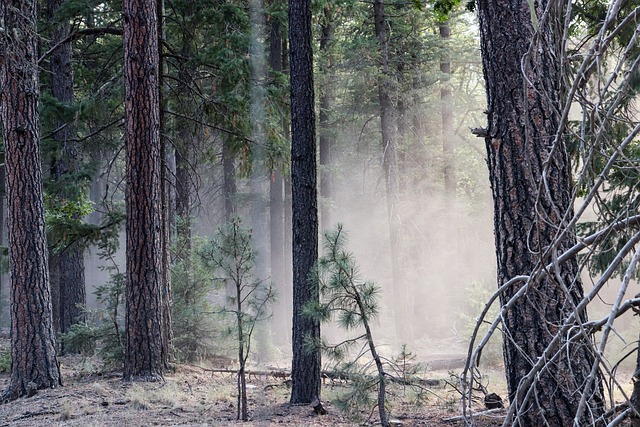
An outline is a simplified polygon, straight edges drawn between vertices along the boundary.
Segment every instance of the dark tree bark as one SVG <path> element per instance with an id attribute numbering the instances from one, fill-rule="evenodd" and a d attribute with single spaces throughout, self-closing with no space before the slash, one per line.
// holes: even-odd
<path id="1" fill-rule="evenodd" d="M 281 166 L 276 162 L 272 162 L 272 167 L 269 192 L 270 192 L 270 251 L 271 279 L 279 296 L 273 314 L 273 321 L 274 329 L 278 331 L 291 331 L 291 298 L 290 285 L 285 279 L 284 202 L 284 182 L 281 172 Z M 282 60 L 282 36 L 281 25 L 277 19 L 272 18 L 270 22 L 269 49 L 269 65 L 273 73 L 282 72 L 283 67 Z M 290 343 L 290 337 L 288 333 L 278 333 L 273 334 L 276 344 L 285 345 Z M 283 126 L 288 126 L 288 122 L 283 118 Z"/>
<path id="2" fill-rule="evenodd" d="M 54 328 L 57 333 L 67 333 L 73 324 L 83 320 L 84 315 L 83 308 L 86 302 L 86 293 L 84 263 L 84 250 L 78 243 L 73 242 L 60 253 L 50 253 L 51 286 Z M 66 19 L 59 23 L 54 21 L 63 1 L 59 0 L 48 0 L 48 9 L 49 19 L 54 29 L 51 44 L 60 46 L 51 54 L 50 62 L 52 95 L 58 102 L 70 104 L 74 102 L 72 58 L 72 47 L 70 39 L 64 43 L 70 31 L 70 24 Z M 54 160 L 51 168 L 52 178 L 56 181 L 62 180 L 65 175 L 77 173 L 79 165 L 79 152 L 73 140 L 75 132 L 74 123 L 65 118 L 60 118 L 54 125 L 55 129 L 60 129 L 52 135 L 60 149 L 62 156 Z M 77 198 L 77 191 L 61 188 L 59 198 Z M 64 351 L 64 343 L 61 343 L 61 351 Z"/>
<path id="3" fill-rule="evenodd" d="M 55 337 L 52 322 L 52 310 L 49 283 L 47 246 L 46 242 L 39 130 L 38 104 L 39 92 L 37 13 L 38 2 L 6 0 L 0 3 L 0 18 L 3 28 L 0 38 L 0 78 L 1 114 L 5 155 L 8 210 L 9 249 L 11 281 L 11 376 L 9 385 L 2 395 L 2 400 L 7 401 L 34 394 L 37 390 L 61 386 L 60 372 L 55 352 Z"/>
<path id="4" fill-rule="evenodd" d="M 375 0 L 373 4 L 375 32 L 379 45 L 379 51 L 381 68 L 378 79 L 378 96 L 380 107 L 383 165 L 386 188 L 387 207 L 390 239 L 390 256 L 392 269 L 393 289 L 395 313 L 395 325 L 398 338 L 406 342 L 412 335 L 412 323 L 408 311 L 410 297 L 406 282 L 403 277 L 400 254 L 402 244 L 401 240 L 400 219 L 398 210 L 400 193 L 398 179 L 395 123 L 392 98 L 392 76 L 390 70 L 388 55 L 388 42 L 386 28 L 386 19 L 383 0 Z"/>
<path id="5" fill-rule="evenodd" d="M 284 271 L 286 287 L 286 293 L 282 296 L 289 301 L 293 301 L 293 255 L 292 232 L 293 225 L 292 212 L 292 185 L 291 174 L 283 176 L 284 186 L 284 254 L 285 259 L 284 266 Z M 288 38 L 283 36 L 282 45 L 282 57 L 283 71 L 290 74 L 288 57 L 289 59 Z M 291 142 L 291 135 L 290 118 L 283 118 L 283 131 L 285 140 Z"/>
<path id="6" fill-rule="evenodd" d="M 161 175 L 160 180 L 161 202 L 161 235 L 162 241 L 161 245 L 162 253 L 161 261 L 162 265 L 162 289 L 161 293 L 162 303 L 162 329 L 163 339 L 162 357 L 165 368 L 168 368 L 169 359 L 173 357 L 172 350 L 173 333 L 172 328 L 172 307 L 173 303 L 171 289 L 170 260 L 169 247 L 171 243 L 171 224 L 170 220 L 171 202 L 169 179 L 170 173 L 169 142 L 166 137 L 166 121 L 167 99 L 165 95 L 166 87 L 163 76 L 169 73 L 163 54 L 163 43 L 165 39 L 164 28 L 164 0 L 157 0 L 158 28 L 158 40 L 159 76 L 158 89 L 159 103 Z"/>
<path id="7" fill-rule="evenodd" d="M 6 227 L 5 214 L 6 191 L 5 182 L 5 166 L 3 163 L 0 167 L 0 247 L 5 246 L 5 225 Z M 4 301 L 5 275 L 0 271 L 0 322 L 5 319 L 6 312 L 4 311 L 5 305 Z M 4 256 L 5 255 L 0 255 L 0 261 Z"/>
<path id="8" fill-rule="evenodd" d="M 324 75 L 325 81 L 321 88 L 319 95 L 319 139 L 320 181 L 321 208 L 320 213 L 321 225 L 321 230 L 332 229 L 332 178 L 330 170 L 332 162 L 332 152 L 334 144 L 333 131 L 330 122 L 330 112 L 332 108 L 333 100 L 332 56 L 330 50 L 333 34 L 333 19 L 329 5 L 325 5 L 323 12 L 323 17 L 324 21 L 321 26 L 320 47 L 320 52 L 324 56 L 322 60 L 322 67 L 321 71 Z"/>
<path id="9" fill-rule="evenodd" d="M 291 155 L 292 189 L 293 318 L 293 335 L 292 344 L 293 350 L 291 404 L 310 403 L 316 398 L 320 399 L 320 350 L 308 351 L 305 347 L 305 339 L 318 340 L 320 336 L 320 326 L 319 321 L 303 316 L 302 309 L 306 303 L 319 300 L 318 290 L 310 283 L 309 276 L 318 256 L 318 229 L 314 95 L 311 18 L 311 0 L 289 0 L 289 21 L 292 141 Z"/>
<path id="10" fill-rule="evenodd" d="M 162 296 L 163 285 L 161 189 L 159 74 L 157 3 L 140 0 L 124 0 L 125 96 L 125 135 L 127 148 L 126 227 L 127 234 L 126 249 L 127 267 L 126 290 L 126 339 L 123 380 L 157 380 L 163 378 L 164 366 L 164 346 Z"/>
<path id="11" fill-rule="evenodd" d="M 174 141 L 176 165 L 176 208 L 178 245 L 177 252 L 182 261 L 187 263 L 188 269 L 189 257 L 192 245 L 192 196 L 191 175 L 193 146 L 198 132 L 197 126 L 190 118 L 195 116 L 196 110 L 192 96 L 183 96 L 176 107 L 181 114 L 176 120 L 175 124 L 176 130 L 176 141 Z M 189 29 L 185 28 L 180 35 L 181 47 L 180 56 L 185 59 L 180 59 L 178 63 L 178 91 L 182 94 L 188 94 L 191 89 L 195 70 L 189 59 L 192 55 L 194 39 Z M 185 18 L 188 23 L 192 16 L 188 14 Z"/>
<path id="12" fill-rule="evenodd" d="M 541 21 L 535 45 L 530 49 L 534 34 L 529 3 L 523 0 L 482 1 L 478 1 L 484 74 L 487 83 L 488 107 L 488 125 L 486 143 L 493 200 L 498 279 L 499 287 L 513 276 L 530 274 L 539 265 L 547 265 L 553 258 L 575 244 L 575 236 L 569 233 L 556 242 L 557 235 L 565 229 L 565 220 L 573 216 L 572 207 L 570 166 L 563 140 L 552 147 L 558 126 L 561 85 L 558 67 L 558 43 L 549 22 L 556 22 L 553 16 Z M 576 262 L 574 258 L 559 266 L 559 271 L 532 282 L 526 295 L 504 313 L 504 352 L 506 373 L 511 405 L 521 405 L 525 390 L 518 390 L 519 383 L 548 345 L 557 328 L 573 311 L 573 306 L 584 296 Z M 534 399 L 519 410 L 519 426 L 572 426 L 581 393 L 588 393 L 590 407 L 579 421 L 579 425 L 591 425 L 591 417 L 597 418 L 603 411 L 600 378 L 594 381 L 594 390 L 581 390 L 582 385 L 590 373 L 594 357 L 588 344 L 576 338 L 559 356 L 540 377 Z M 501 294 L 501 304 L 506 303 L 519 288 L 515 286 Z M 538 20 L 547 5 L 547 0 L 535 3 Z M 541 185 L 544 170 L 547 188 Z M 526 83 L 521 65 L 525 63 Z M 570 296 L 562 290 L 567 286 Z M 586 313 L 579 320 L 586 321 Z"/>

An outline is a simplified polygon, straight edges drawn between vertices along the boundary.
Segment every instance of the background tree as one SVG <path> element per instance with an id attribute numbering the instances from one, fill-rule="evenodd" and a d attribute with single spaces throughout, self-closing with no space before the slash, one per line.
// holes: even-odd
<path id="1" fill-rule="evenodd" d="M 559 263 L 552 274 L 536 274 L 527 278 L 527 295 L 518 299 L 523 284 L 517 282 L 504 286 L 514 277 L 532 274 L 539 265 L 547 265 L 576 244 L 575 232 L 566 223 L 573 216 L 570 165 L 562 135 L 558 132 L 562 91 L 558 58 L 560 41 L 554 24 L 561 16 L 561 10 L 547 2 L 540 2 L 535 8 L 519 0 L 502 2 L 479 1 L 480 31 L 488 101 L 488 129 L 476 133 L 485 137 L 494 207 L 494 220 L 498 276 L 502 306 L 505 366 L 511 404 L 517 411 L 517 417 L 509 421 L 518 425 L 542 425 L 560 426 L 573 424 L 580 402 L 575 396 L 579 393 L 585 393 L 589 408 L 575 422 L 585 426 L 604 412 L 600 381 L 597 377 L 585 391 L 581 387 L 592 374 L 594 359 L 588 337 L 572 338 L 567 344 L 567 350 L 554 354 L 554 363 L 547 365 L 532 392 L 537 398 L 525 400 L 530 391 L 522 388 L 521 383 L 554 338 L 555 332 L 574 312 L 583 295 L 577 260 L 573 257 Z M 581 311 L 576 322 L 586 322 L 586 313 Z M 514 23 L 505 27 L 504 22 Z"/>
<path id="2" fill-rule="evenodd" d="M 309 281 L 310 272 L 318 256 L 318 230 L 315 125 L 311 17 L 311 0 L 289 0 L 289 23 L 291 110 L 291 138 L 292 234 L 293 274 L 293 331 L 292 344 L 293 350 L 291 403 L 310 403 L 315 399 L 319 399 L 321 383 L 320 375 L 321 359 L 319 350 L 306 348 L 305 340 L 317 341 L 320 336 L 320 325 L 318 320 L 303 315 L 302 311 L 305 304 L 319 299 L 318 289 L 313 287 Z"/>
<path id="3" fill-rule="evenodd" d="M 50 197 L 49 210 L 64 211 L 72 219 L 79 220 L 83 210 L 72 207 L 83 205 L 87 184 L 80 172 L 80 154 L 78 144 L 74 139 L 76 135 L 72 106 L 75 100 L 72 61 L 72 45 L 70 37 L 70 25 L 67 15 L 61 12 L 62 0 L 49 0 L 47 4 L 48 20 L 52 30 L 51 46 L 54 50 L 49 59 L 50 65 L 51 93 L 58 107 L 54 110 L 59 113 L 55 119 L 53 135 L 55 146 L 52 151 L 50 168 L 51 173 L 48 193 Z M 83 242 L 77 240 L 69 242 L 63 241 L 51 246 L 49 259 L 54 327 L 57 333 L 67 333 L 72 325 L 82 320 L 86 299 L 84 252 Z M 61 349 L 65 348 L 61 342 Z"/>
<path id="4" fill-rule="evenodd" d="M 279 297 L 275 303 L 272 328 L 279 330 L 291 331 L 291 307 L 292 291 L 290 283 L 286 279 L 285 271 L 291 269 L 287 265 L 285 254 L 288 246 L 285 242 L 285 210 L 289 211 L 290 206 L 285 209 L 285 200 L 284 175 L 287 171 L 290 152 L 289 141 L 285 136 L 289 126 L 288 114 L 285 100 L 288 93 L 287 81 L 284 72 L 284 57 L 283 48 L 285 41 L 283 34 L 286 29 L 286 2 L 279 0 L 271 2 L 269 13 L 269 49 L 270 87 L 268 92 L 266 130 L 269 147 L 270 194 L 269 207 L 270 229 L 270 249 L 271 278 L 278 293 Z M 290 335 L 277 333 L 273 335 L 275 342 L 285 347 L 290 346 Z"/>
<path id="5" fill-rule="evenodd" d="M 397 161 L 397 145 L 396 122 L 394 116 L 394 108 L 391 96 L 393 89 L 394 79 L 389 62 L 389 47 L 384 0 L 375 0 L 373 4 L 374 22 L 375 33 L 378 43 L 380 66 L 377 84 L 380 113 L 380 118 L 382 150 L 382 162 L 384 173 L 390 243 L 389 255 L 391 260 L 393 291 L 395 303 L 395 323 L 397 336 L 402 340 L 408 340 L 412 334 L 412 322 L 406 317 L 409 295 L 403 275 L 402 259 L 401 255 L 402 247 L 402 236 L 400 226 L 399 200 L 400 194 Z"/>
<path id="6" fill-rule="evenodd" d="M 60 370 L 55 352 L 55 337 L 53 328 L 46 241 L 41 161 L 39 142 L 40 133 L 38 111 L 39 86 L 37 13 L 38 2 L 34 1 L 5 1 L 0 6 L 0 20 L 3 24 L 0 48 L 0 79 L 1 107 L 8 199 L 9 252 L 11 273 L 11 380 L 2 397 L 3 402 L 23 396 L 30 396 L 40 389 L 61 386 Z"/>
<path id="7" fill-rule="evenodd" d="M 226 311 L 234 317 L 235 326 L 233 328 L 237 345 L 237 359 L 239 367 L 237 374 L 237 420 L 248 421 L 248 403 L 246 381 L 246 368 L 252 349 L 251 344 L 254 331 L 258 323 L 270 317 L 270 306 L 275 296 L 271 285 L 254 275 L 257 253 L 252 246 L 252 237 L 251 232 L 242 226 L 240 219 L 236 218 L 219 229 L 217 233 L 209 243 L 200 253 L 206 264 L 212 268 L 217 281 L 230 282 L 230 286 L 235 289 L 235 294 L 231 300 L 231 308 Z"/>
<path id="8" fill-rule="evenodd" d="M 127 150 L 127 184 L 126 191 L 127 213 L 126 231 L 127 235 L 126 326 L 126 340 L 123 379 L 128 380 L 157 380 L 163 377 L 166 351 L 162 326 L 162 306 L 163 272 L 161 242 L 162 232 L 160 167 L 160 128 L 158 30 L 157 3 L 138 0 L 125 0 L 124 8 L 125 94 L 125 134 Z"/>

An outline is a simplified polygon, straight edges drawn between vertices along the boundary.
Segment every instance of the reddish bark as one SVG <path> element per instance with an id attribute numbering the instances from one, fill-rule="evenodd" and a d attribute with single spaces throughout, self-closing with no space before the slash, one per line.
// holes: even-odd
<path id="1" fill-rule="evenodd" d="M 8 219 L 11 284 L 11 354 L 12 360 L 10 384 L 2 397 L 3 401 L 31 395 L 40 389 L 61 386 L 60 372 L 55 352 L 55 337 L 52 324 L 52 314 L 45 229 L 38 113 L 39 83 L 38 66 L 37 2 L 33 0 L 23 1 L 7 0 L 0 3 L 0 20 L 4 27 L 0 47 L 0 75 L 1 113 L 5 151 L 6 179 L 8 198 Z"/>
<path id="2" fill-rule="evenodd" d="M 157 3 L 141 0 L 124 0 L 124 25 L 125 77 L 125 135 L 127 148 L 126 229 L 127 235 L 126 248 L 127 268 L 126 291 L 126 340 L 123 379 L 128 380 L 141 380 L 150 381 L 162 379 L 164 370 L 164 346 L 162 298 L 163 283 L 161 190 L 159 68 Z"/>

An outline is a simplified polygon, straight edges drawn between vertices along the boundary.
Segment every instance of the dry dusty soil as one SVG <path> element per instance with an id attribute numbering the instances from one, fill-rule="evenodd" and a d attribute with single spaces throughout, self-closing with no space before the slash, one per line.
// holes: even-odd
<path id="1" fill-rule="evenodd" d="M 228 373 L 218 372 L 194 366 L 176 365 L 161 383 L 124 383 L 118 373 L 97 374 L 93 368 L 95 361 L 79 356 L 65 356 L 60 359 L 65 385 L 56 389 L 42 390 L 31 397 L 0 405 L 0 426 L 152 426 L 161 425 L 216 426 L 241 425 L 249 427 L 286 425 L 295 426 L 342 426 L 377 425 L 377 418 L 359 421 L 347 418 L 328 400 L 346 387 L 344 383 L 328 382 L 323 386 L 324 406 L 328 412 L 325 416 L 316 415 L 310 406 L 293 406 L 288 404 L 289 391 L 286 380 L 269 375 L 257 375 L 249 377 L 249 398 L 250 420 L 244 423 L 236 420 L 235 375 Z M 408 395 L 396 392 L 392 415 L 396 426 L 463 426 L 463 422 L 445 420 L 459 414 L 456 392 L 449 387 L 435 386 L 427 400 L 419 404 L 411 402 Z M 479 427 L 501 425 L 501 413 L 496 413 L 491 418 L 477 419 Z M 6 372 L 0 375 L 0 389 L 4 389 L 10 379 Z"/>
<path id="2" fill-rule="evenodd" d="M 379 425 L 376 411 L 363 410 L 359 419 L 348 418 L 331 400 L 345 391 L 349 385 L 346 381 L 327 381 L 323 384 L 323 406 L 327 411 L 327 415 L 316 415 L 309 405 L 296 406 L 288 404 L 290 392 L 287 375 L 282 370 L 262 368 L 257 374 L 248 376 L 249 422 L 236 421 L 236 374 L 223 369 L 180 364 L 173 365 L 164 382 L 148 383 L 123 382 L 119 372 L 101 373 L 98 367 L 102 366 L 100 359 L 73 355 L 59 357 L 64 386 L 56 389 L 39 390 L 34 396 L 0 405 L 0 426 L 107 426 L 112 427 L 141 426 L 227 426 L 234 425 L 250 427 L 283 426 L 323 426 L 330 427 Z M 459 393 L 445 382 L 450 379 L 449 368 L 442 363 L 452 359 L 446 357 L 425 362 L 436 369 L 423 374 L 432 381 L 419 402 L 415 394 L 398 385 L 390 386 L 393 426 L 443 426 L 452 427 L 465 426 L 462 420 L 448 420 L 460 415 Z M 500 426 L 504 417 L 504 411 L 475 418 L 478 427 Z M 0 333 L 0 354 L 9 348 L 8 334 Z M 5 389 L 9 381 L 8 372 L 0 372 L 0 391 Z M 494 371 L 495 378 L 502 377 L 500 373 Z"/>

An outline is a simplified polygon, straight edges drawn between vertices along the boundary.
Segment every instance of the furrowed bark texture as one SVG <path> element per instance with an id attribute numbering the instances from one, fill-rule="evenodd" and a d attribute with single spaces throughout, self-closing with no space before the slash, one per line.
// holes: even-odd
<path id="1" fill-rule="evenodd" d="M 49 283 L 47 246 L 46 242 L 39 133 L 38 101 L 39 95 L 37 13 L 37 2 L 32 0 L 22 1 L 7 0 L 0 3 L 0 21 L 4 27 L 0 37 L 0 93 L 6 168 L 6 184 L 8 195 L 8 219 L 11 286 L 11 376 L 9 385 L 2 395 L 4 401 L 32 395 L 39 389 L 61 386 L 60 372 L 55 352 L 55 337 L 52 322 L 52 310 Z"/>
<path id="2" fill-rule="evenodd" d="M 161 220 L 161 262 L 162 282 L 161 286 L 162 322 L 163 345 L 162 354 L 164 367 L 168 368 L 169 359 L 173 359 L 172 305 L 173 305 L 171 277 L 169 268 L 170 260 L 170 248 L 173 231 L 171 226 L 172 208 L 172 188 L 170 184 L 171 166 L 174 162 L 166 135 L 166 119 L 165 112 L 168 108 L 168 102 L 165 93 L 167 89 L 163 76 L 168 75 L 168 68 L 163 53 L 163 42 L 166 38 L 164 32 L 164 0 L 157 0 L 157 14 L 159 77 L 158 84 L 160 135 L 160 165 L 161 171 L 160 176 Z"/>
<path id="3" fill-rule="evenodd" d="M 312 59 L 311 12 L 311 0 L 289 0 L 290 77 L 291 81 L 291 118 L 292 140 L 291 156 L 292 168 L 292 241 L 293 269 L 293 335 L 292 344 L 293 350 L 291 403 L 311 403 L 314 398 L 320 398 L 320 354 L 318 350 L 308 351 L 305 347 L 305 339 L 316 340 L 320 338 L 320 325 L 318 321 L 305 317 L 302 313 L 303 306 L 309 301 L 319 300 L 318 290 L 309 282 L 309 275 L 318 255 L 318 227 L 315 130 L 313 67 Z"/>
<path id="4" fill-rule="evenodd" d="M 559 50 L 548 20 L 543 20 L 530 58 L 522 61 L 535 35 L 529 5 L 526 0 L 480 0 L 478 4 L 484 73 L 487 84 L 489 126 L 486 144 L 494 207 L 494 220 L 499 287 L 515 275 L 529 275 L 539 264 L 547 265 L 554 255 L 563 252 L 575 243 L 575 236 L 569 232 L 559 242 L 553 242 L 565 226 L 564 221 L 572 216 L 570 164 L 563 141 L 557 147 L 551 147 L 558 126 L 561 91 L 557 57 Z M 575 258 L 560 266 L 560 271 L 533 282 L 527 294 L 504 314 L 504 355 L 511 405 L 522 405 L 522 399 L 527 390 L 518 390 L 519 383 L 545 349 L 560 325 L 583 295 Z M 591 425 L 592 417 L 602 413 L 600 380 L 596 378 L 594 390 L 582 390 L 582 385 L 589 374 L 594 359 L 587 342 L 579 341 L 567 345 L 559 356 L 538 379 L 533 399 L 521 408 L 515 426 L 572 426 L 581 393 L 588 393 L 590 408 L 579 421 L 579 425 Z M 502 304 L 506 303 L 518 289 L 516 285 L 500 295 Z M 538 17 L 548 4 L 544 0 L 536 4 Z M 526 64 L 526 82 L 523 76 L 521 61 Z M 546 188 L 542 184 L 543 172 L 546 176 Z M 586 321 L 586 314 L 579 320 Z M 563 288 L 569 289 L 569 297 Z"/>
<path id="5" fill-rule="evenodd" d="M 164 363 L 162 323 L 162 245 L 161 184 L 159 90 L 159 67 L 156 1 L 124 0 L 125 101 L 125 135 L 127 148 L 126 227 L 127 234 L 126 245 L 127 270 L 126 287 L 126 344 L 123 376 L 125 380 L 157 380 L 163 377 Z"/>

